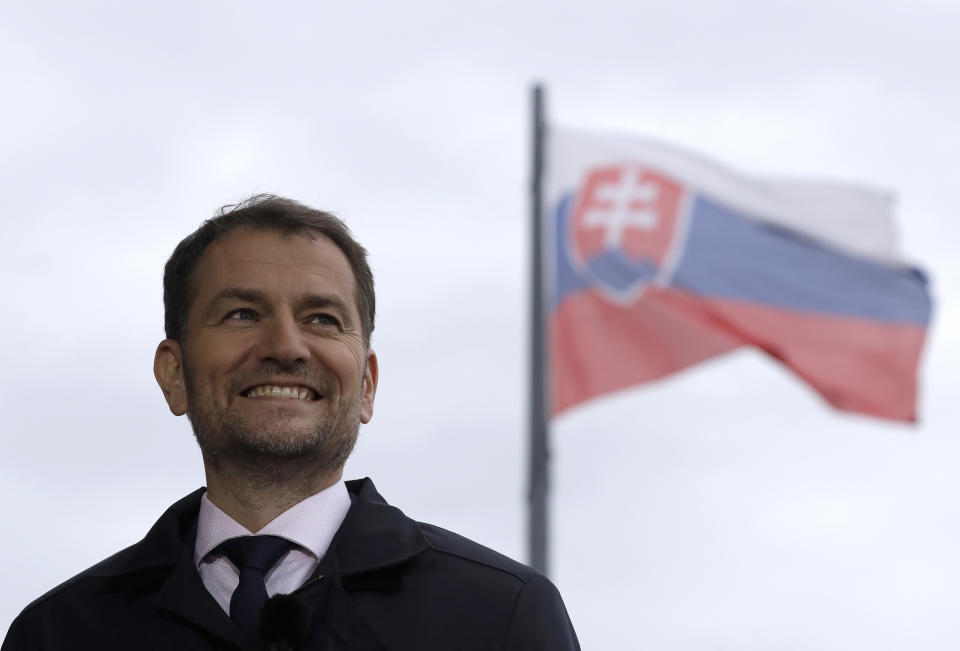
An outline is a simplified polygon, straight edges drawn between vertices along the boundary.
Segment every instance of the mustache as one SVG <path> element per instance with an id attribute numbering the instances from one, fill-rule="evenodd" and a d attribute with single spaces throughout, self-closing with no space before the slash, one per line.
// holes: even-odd
<path id="1" fill-rule="evenodd" d="M 315 369 L 311 369 L 307 364 L 299 362 L 286 362 L 271 360 L 262 362 L 258 366 L 234 381 L 233 392 L 238 392 L 255 385 L 268 383 L 280 375 L 304 380 L 303 384 L 306 384 L 322 395 L 330 394 L 331 382 L 328 375 L 318 373 Z"/>
<path id="2" fill-rule="evenodd" d="M 257 374 L 261 374 L 265 376 L 281 374 L 290 375 L 297 377 L 306 377 L 310 375 L 310 370 L 304 362 L 283 362 L 276 360 L 268 360 L 261 363 L 255 371 Z"/>

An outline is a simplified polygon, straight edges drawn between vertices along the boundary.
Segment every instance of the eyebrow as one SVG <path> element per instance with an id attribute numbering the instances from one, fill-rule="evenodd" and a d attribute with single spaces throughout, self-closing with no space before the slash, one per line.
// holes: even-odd
<path id="1" fill-rule="evenodd" d="M 265 302 L 265 297 L 263 292 L 259 290 L 235 287 L 229 287 L 224 289 L 211 299 L 207 309 L 208 313 L 212 311 L 221 303 L 231 301 L 236 301 L 252 303 L 261 303 Z"/>
<path id="2" fill-rule="evenodd" d="M 298 303 L 301 307 L 317 309 L 322 308 L 333 308 L 342 313 L 345 318 L 349 318 L 350 312 L 348 305 L 338 296 L 329 294 L 319 294 L 311 293 L 300 297 Z"/>

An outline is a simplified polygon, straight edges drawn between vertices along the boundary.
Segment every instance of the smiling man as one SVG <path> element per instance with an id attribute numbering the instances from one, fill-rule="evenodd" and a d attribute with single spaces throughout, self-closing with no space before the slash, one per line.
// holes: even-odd
<path id="1" fill-rule="evenodd" d="M 439 527 L 413 521 L 379 495 L 370 479 L 344 482 L 342 472 L 362 424 L 372 419 L 379 364 L 370 344 L 375 312 L 373 281 L 364 250 L 338 218 L 287 199 L 264 194 L 225 208 L 179 244 L 164 269 L 165 337 L 157 348 L 153 370 L 172 413 L 189 417 L 205 463 L 207 486 L 173 504 L 142 540 L 57 587 L 28 606 L 10 628 L 1 650 L 237 649 L 566 650 L 580 648 L 559 594 L 548 580 L 527 567 Z"/>

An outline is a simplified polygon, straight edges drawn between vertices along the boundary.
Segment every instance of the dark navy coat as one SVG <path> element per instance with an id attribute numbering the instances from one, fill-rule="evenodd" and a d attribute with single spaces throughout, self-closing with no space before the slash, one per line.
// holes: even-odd
<path id="1" fill-rule="evenodd" d="M 580 647 L 558 591 L 549 580 L 527 567 L 451 532 L 412 520 L 385 502 L 369 479 L 347 482 L 353 504 L 315 575 L 282 604 L 276 601 L 276 617 L 270 619 L 271 640 L 261 646 L 248 642 L 203 586 L 192 557 L 202 488 L 171 506 L 141 541 L 71 579 L 30 604 L 12 624 L 0 651 L 94 651 L 275 649 L 463 651 L 569 651 Z"/>

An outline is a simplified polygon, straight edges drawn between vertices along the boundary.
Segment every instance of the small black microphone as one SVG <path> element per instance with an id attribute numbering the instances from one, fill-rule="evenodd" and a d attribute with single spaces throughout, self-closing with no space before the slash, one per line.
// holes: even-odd
<path id="1" fill-rule="evenodd" d="M 270 651 L 295 651 L 303 646 L 309 638 L 311 615 L 309 605 L 304 601 L 292 595 L 284 594 L 277 594 L 267 600 L 262 611 L 261 638 Z"/>

